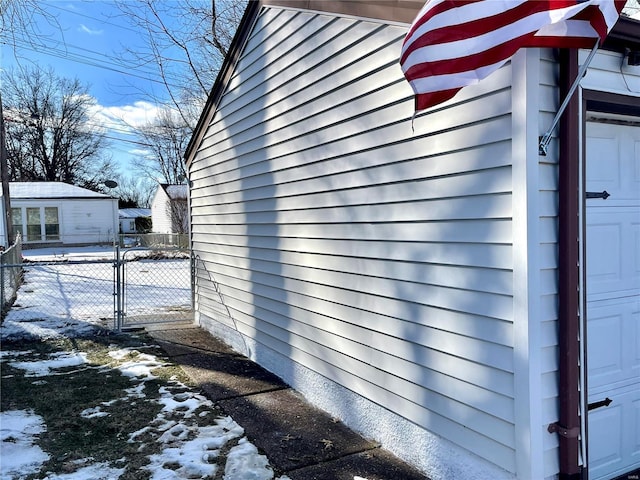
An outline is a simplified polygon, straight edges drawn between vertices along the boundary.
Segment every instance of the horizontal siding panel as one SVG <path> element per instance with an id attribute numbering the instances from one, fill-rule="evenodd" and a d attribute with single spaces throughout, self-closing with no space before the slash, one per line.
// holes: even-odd
<path id="1" fill-rule="evenodd" d="M 227 156 L 230 164 L 215 163 L 218 167 L 209 173 L 214 175 L 258 162 L 264 162 L 267 157 L 266 165 L 277 164 L 282 167 L 281 157 L 290 155 L 294 152 L 301 157 L 299 162 L 306 163 L 342 155 L 348 152 L 357 152 L 389 143 L 396 143 L 400 139 L 408 137 L 410 127 L 408 121 L 407 102 L 358 117 L 357 121 L 333 125 L 323 130 L 321 135 L 316 132 L 305 132 L 293 137 L 286 131 L 282 143 L 268 143 L 271 139 L 261 131 L 256 132 L 256 138 L 240 145 L 234 145 L 234 148 L 218 159 L 222 162 Z M 510 130 L 510 118 L 505 115 L 486 122 L 439 133 L 435 138 L 428 136 L 423 137 L 423 141 L 413 140 L 411 147 L 420 149 L 413 152 L 420 152 L 420 156 L 428 156 L 446 152 L 446 145 L 455 145 L 459 150 L 507 140 Z M 382 126 L 378 120 L 380 115 L 390 119 L 400 119 Z M 361 125 L 377 125 L 374 135 L 363 129 Z M 195 175 L 194 182 L 199 179 Z M 369 155 L 377 156 L 376 152 Z"/>
<path id="2" fill-rule="evenodd" d="M 287 315 L 290 308 L 298 308 L 302 311 L 319 313 L 344 322 L 356 324 L 392 337 L 411 339 L 411 343 L 417 343 L 481 363 L 487 364 L 508 372 L 512 372 L 512 360 L 510 356 L 510 347 L 492 343 L 497 339 L 492 336 L 495 326 L 487 332 L 479 332 L 485 322 L 471 319 L 468 329 L 472 336 L 460 335 L 455 321 L 463 316 L 458 313 L 420 304 L 404 305 L 400 302 L 396 302 L 398 309 L 390 312 L 389 306 L 395 305 L 393 301 L 388 301 L 386 310 L 362 308 L 371 306 L 364 300 L 359 301 L 364 305 L 345 304 L 312 295 L 316 291 L 310 287 L 302 289 L 308 293 L 282 290 L 282 288 L 260 283 L 250 283 L 246 280 L 226 275 L 216 271 L 215 278 L 224 285 L 225 295 L 229 295 L 229 289 L 233 289 L 235 296 L 248 303 L 252 301 L 268 310 Z M 306 322 L 306 317 L 302 316 L 299 321 Z M 485 336 L 488 341 L 480 340 Z"/>
<path id="3" fill-rule="evenodd" d="M 227 245 L 219 244 L 214 247 L 197 244 L 195 248 L 215 251 L 215 257 L 203 256 L 211 260 L 244 268 L 253 268 L 263 271 L 272 271 L 278 264 L 324 271 L 328 274 L 344 272 L 382 279 L 390 279 L 408 282 L 439 284 L 448 287 L 508 295 L 512 294 L 513 281 L 511 271 L 504 269 L 475 268 L 471 266 L 430 264 L 420 262 L 416 259 L 410 262 L 395 262 L 384 258 L 362 257 L 355 257 L 326 254 L 325 255 L 260 248 L 256 249 L 241 247 L 237 245 Z M 225 260 L 225 256 L 232 257 L 232 260 Z M 428 245 L 423 245 L 422 249 L 427 249 Z"/>
<path id="4" fill-rule="evenodd" d="M 553 269 L 557 268 L 558 264 L 558 260 L 557 243 L 543 243 L 538 246 L 540 268 L 545 269 Z"/>
<path id="5" fill-rule="evenodd" d="M 624 61 L 621 54 L 616 52 L 606 51 L 599 50 L 589 65 L 586 75 L 581 82 L 581 86 L 584 88 L 620 93 L 626 95 L 633 94 L 637 95 L 640 90 L 640 75 L 637 68 L 628 67 Z M 586 59 L 588 51 L 580 50 L 580 62 L 583 63 Z"/>
<path id="6" fill-rule="evenodd" d="M 511 243 L 512 233 L 510 220 L 502 219 L 444 221 L 425 223 L 406 222 L 402 223 L 324 224 L 320 225 L 308 224 L 282 225 L 249 224 L 241 225 L 225 225 L 207 224 L 194 215 L 192 233 L 196 235 L 205 234 L 251 235 L 257 237 L 325 238 L 342 239 L 359 239 L 395 241 L 451 242 L 474 243 Z"/>
<path id="7" fill-rule="evenodd" d="M 207 175 L 216 175 L 239 168 L 244 169 L 255 163 L 263 163 L 264 172 L 272 171 L 274 165 L 280 168 L 309 163 L 353 153 L 366 152 L 370 157 L 383 159 L 384 151 L 370 152 L 374 147 L 403 143 L 412 150 L 414 159 L 418 151 L 421 158 L 449 152 L 448 146 L 453 145 L 462 150 L 509 140 L 510 120 L 505 111 L 502 116 L 495 117 L 481 124 L 471 123 L 465 126 L 456 125 L 447 130 L 424 134 L 419 137 L 410 137 L 410 130 L 408 101 L 401 104 L 375 110 L 352 121 L 334 125 L 322 131 L 322 136 L 315 132 L 301 131 L 297 129 L 287 130 L 283 133 L 283 141 L 275 144 L 269 143 L 272 139 L 260 129 L 255 130 L 255 139 L 238 145 L 234 145 L 233 149 L 218 157 L 217 146 L 211 145 L 211 153 L 216 152 L 216 165 L 207 170 Z M 362 125 L 376 125 L 374 136 L 367 130 L 363 130 Z M 473 122 L 480 121 L 482 116 L 478 115 L 468 121 Z M 197 182 L 201 175 L 194 171 L 193 181 Z M 384 124 L 379 121 L 380 115 L 387 120 Z"/>
<path id="8" fill-rule="evenodd" d="M 480 195 L 469 197 L 379 204 L 347 205 L 342 206 L 338 205 L 303 209 L 291 209 L 279 208 L 275 210 L 251 211 L 236 213 L 216 213 L 207 215 L 208 221 L 219 224 L 230 225 L 260 224 L 281 225 L 360 223 L 403 222 L 429 222 L 447 220 L 473 220 L 478 218 L 511 219 L 511 194 L 502 195 Z M 273 202 L 263 202 L 258 208 L 269 208 Z M 194 210 L 194 223 L 198 223 L 198 212 Z M 295 201 L 288 206 L 295 207 Z"/>
<path id="9" fill-rule="evenodd" d="M 410 280 L 404 280 L 381 277 L 366 276 L 359 273 L 342 272 L 323 269 L 293 266 L 281 263 L 267 262 L 257 260 L 248 262 L 240 258 L 218 258 L 221 266 L 217 271 L 240 269 L 251 272 L 254 282 L 258 273 L 268 278 L 264 282 L 269 281 L 269 276 L 280 276 L 312 284 L 316 295 L 321 295 L 320 287 L 325 286 L 346 291 L 345 295 L 366 291 L 368 295 L 375 295 L 382 298 L 386 297 L 409 302 L 421 303 L 425 297 L 429 298 L 429 305 L 457 310 L 447 306 L 449 295 L 457 295 L 464 296 L 468 305 L 465 312 L 497 318 L 495 314 L 502 309 L 511 311 L 510 296 L 505 294 L 495 295 L 490 292 L 484 292 L 480 289 L 463 289 L 459 287 L 446 287 L 441 283 L 427 283 L 421 278 Z M 493 278 L 480 270 L 474 271 L 469 268 L 466 272 L 468 276 L 476 276 L 476 279 L 466 280 L 468 283 L 486 281 Z M 495 305 L 490 309 L 481 305 L 483 301 L 491 300 Z M 458 282 L 462 283 L 466 281 L 461 278 Z M 443 305 L 438 304 L 441 297 Z M 480 305 L 472 308 L 468 307 L 472 305 Z M 474 312 L 474 308 L 482 311 Z"/>
<path id="10" fill-rule="evenodd" d="M 254 252 L 262 251 L 275 252 L 295 252 L 324 255 L 340 254 L 341 256 L 358 258 L 364 260 L 382 258 L 391 261 L 429 263 L 447 265 L 458 265 L 470 267 L 482 267 L 511 270 L 513 262 L 511 245 L 505 244 L 464 243 L 460 244 L 429 242 L 392 242 L 356 239 L 352 240 L 281 238 L 252 238 L 223 234 L 198 235 L 194 242 L 194 247 L 200 252 L 217 252 L 218 246 L 230 246 L 242 249 L 250 249 Z M 550 262 L 557 257 L 555 249 L 548 245 L 542 245 L 541 249 Z"/>
<path id="11" fill-rule="evenodd" d="M 454 174 L 448 172 L 449 168 L 438 169 L 438 164 L 444 164 L 447 159 L 426 160 L 379 166 L 359 165 L 352 156 L 345 160 L 329 161 L 285 171 L 268 173 L 200 188 L 192 202 L 192 207 L 212 206 L 214 212 L 229 213 L 240 211 L 249 212 L 265 208 L 261 200 L 270 199 L 291 199 L 296 202 L 293 208 L 316 208 L 324 206 L 349 205 L 376 203 L 423 200 L 511 192 L 511 171 L 509 167 L 493 168 L 489 165 L 482 165 L 481 169 Z M 286 209 L 291 207 L 285 203 L 279 203 L 272 208 Z M 427 177 L 432 171 L 436 177 Z M 463 163 L 459 158 L 452 161 Z M 217 175 L 216 181 L 223 180 Z"/>
<path id="12" fill-rule="evenodd" d="M 220 114 L 210 125 L 207 135 L 215 135 L 223 128 L 230 128 L 256 110 L 246 107 L 253 102 L 268 108 L 276 116 L 289 110 L 279 105 L 284 98 L 296 96 L 302 105 L 315 99 L 314 89 L 318 89 L 319 94 L 338 88 L 345 82 L 329 82 L 328 78 L 336 74 L 351 79 L 360 79 L 391 62 L 394 55 L 391 50 L 402 36 L 398 28 L 375 26 L 375 34 L 371 34 L 371 24 L 356 21 L 348 22 L 324 21 L 317 29 L 313 20 L 324 18 L 320 16 L 310 17 L 309 29 L 314 30 L 311 35 L 318 42 L 295 42 L 287 35 L 270 36 L 272 48 L 266 47 L 255 51 L 263 56 L 243 70 L 242 81 L 234 76 L 229 93 L 222 98 L 218 108 Z M 370 52 L 368 68 L 358 55 L 353 55 L 353 49 L 358 49 L 362 34 L 369 35 Z M 323 53 L 318 55 L 317 47 L 322 47 Z M 286 57 L 293 50 L 294 55 Z M 394 56 L 397 62 L 397 49 Z"/>
<path id="13" fill-rule="evenodd" d="M 370 313 L 380 312 L 389 317 L 396 318 L 405 318 L 409 314 L 414 315 L 419 313 L 422 304 L 417 302 L 417 298 L 428 298 L 428 306 L 456 311 L 503 320 L 510 320 L 512 313 L 512 301 L 510 296 L 499 295 L 455 289 L 434 285 L 419 285 L 396 282 L 390 282 L 394 297 L 371 294 L 368 289 L 363 287 L 361 291 L 343 287 L 309 282 L 295 278 L 282 277 L 282 273 L 275 275 L 252 270 L 248 271 L 218 264 L 215 270 L 218 275 L 225 274 L 232 281 L 244 280 L 251 283 L 246 286 L 253 294 L 259 292 L 261 296 L 272 296 L 287 302 L 293 301 L 292 295 L 301 294 L 301 301 L 309 301 L 309 296 L 315 299 L 330 298 L 334 304 L 348 305 Z M 372 278 L 367 281 L 373 283 Z M 405 302 L 411 302 L 408 306 Z"/>
<path id="14" fill-rule="evenodd" d="M 457 404 L 463 399 L 472 407 L 477 407 L 482 403 L 490 403 L 489 413 L 508 422 L 513 422 L 513 413 L 509 397 L 500 395 L 430 368 L 425 368 L 405 358 L 395 357 L 384 351 L 379 350 L 373 353 L 371 345 L 357 342 L 301 322 L 292 322 L 290 318 L 259 307 L 257 312 L 255 303 L 245 303 L 228 294 L 227 305 L 239 329 L 250 327 L 270 335 L 286 339 L 289 344 L 336 368 L 346 368 L 351 361 L 366 362 L 367 367 L 357 366 L 347 371 L 358 372 L 360 380 L 364 380 L 394 392 L 412 393 L 407 398 L 416 398 L 424 393 L 415 387 L 428 389 L 430 398 L 421 404 L 432 406 L 432 402 L 441 405 L 440 409 L 447 409 L 447 403 L 443 404 L 441 398 L 446 395 Z M 362 329 L 361 335 L 357 337 L 364 341 L 377 343 L 373 336 Z M 255 323 L 255 316 L 272 319 L 267 326 Z M 468 411 L 460 416 L 464 418 L 472 412 Z M 383 371 L 391 374 L 391 376 L 382 373 Z M 270 344 L 265 339 L 265 346 Z M 468 428 L 474 428 L 468 423 Z"/>

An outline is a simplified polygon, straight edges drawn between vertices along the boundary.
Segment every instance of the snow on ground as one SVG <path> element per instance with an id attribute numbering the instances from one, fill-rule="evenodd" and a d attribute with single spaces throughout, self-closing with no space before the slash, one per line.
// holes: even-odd
<path id="1" fill-rule="evenodd" d="M 217 418 L 214 425 L 199 427 L 195 421 L 189 421 L 196 410 L 214 410 L 213 405 L 206 397 L 182 388 L 176 389 L 181 393 L 173 393 L 173 389 L 160 386 L 158 401 L 163 407 L 155 420 L 143 430 L 130 435 L 130 441 L 144 433 L 152 433 L 151 437 L 162 444 L 162 452 L 151 456 L 149 466 L 153 480 L 166 480 L 186 478 L 203 478 L 216 472 L 215 460 L 222 448 L 230 442 L 238 443 L 231 448 L 224 477 L 228 480 L 270 480 L 274 476 L 267 459 L 244 436 L 244 430 L 229 417 Z M 1 451 L 0 480 L 17 480 L 39 471 L 40 466 L 50 457 L 36 443 L 38 434 L 46 430 L 43 419 L 32 412 L 21 410 L 2 411 L 0 418 Z M 50 315 L 39 322 L 11 320 L 11 312 L 0 328 L 0 338 L 5 339 L 26 336 L 46 339 L 54 337 L 83 335 L 102 323 L 99 319 L 85 318 L 79 319 Z M 155 378 L 151 370 L 165 364 L 162 360 L 134 349 L 114 347 L 108 352 L 123 375 L 130 377 L 132 387 L 126 390 L 129 399 L 144 397 L 145 382 Z M 28 352 L 2 351 L 0 359 L 15 368 L 23 370 L 27 376 L 40 377 L 61 373 L 62 368 L 79 367 L 88 361 L 84 352 L 57 352 L 37 361 L 26 360 Z M 26 250 L 23 255 L 30 260 L 109 258 L 111 250 L 99 247 L 95 248 L 40 250 Z M 84 466 L 72 474 L 52 474 L 47 476 L 47 480 L 86 480 L 117 479 L 125 470 L 100 463 L 94 464 L 88 458 Z M 29 280 L 29 295 L 19 292 L 21 309 L 46 310 L 48 288 L 34 288 L 34 277 Z M 119 399 L 83 410 L 82 417 L 109 416 L 109 407 Z M 67 276 L 56 279 L 75 283 L 70 290 L 82 290 L 83 275 Z M 113 308 L 113 304 L 95 305 L 96 311 Z M 163 466 L 171 464 L 172 470 Z"/>
<path id="2" fill-rule="evenodd" d="M 37 435 L 45 431 L 46 427 L 41 417 L 31 412 L 22 410 L 0 412 L 0 441 L 1 448 L 0 479 L 5 480 L 24 477 L 30 474 L 38 472 L 41 464 L 48 460 L 50 456 L 35 444 Z"/>
<path id="3" fill-rule="evenodd" d="M 129 442 L 152 441 L 161 444 L 161 452 L 150 456 L 150 462 L 145 468 L 151 472 L 151 480 L 172 480 L 205 478 L 214 476 L 218 467 L 216 462 L 224 446 L 230 446 L 223 478 L 230 480 L 269 480 L 275 477 L 266 457 L 245 437 L 243 428 L 228 416 L 214 418 L 213 425 L 199 426 L 196 418 L 214 414 L 215 406 L 211 401 L 175 380 L 170 385 L 158 387 L 159 398 L 155 400 L 162 408 L 154 420 L 141 430 L 129 434 Z M 17 480 L 38 472 L 41 466 L 50 456 L 37 445 L 37 435 L 47 430 L 43 419 L 32 412 L 21 410 L 0 412 L 1 453 L 0 480 Z M 122 348 L 112 345 L 108 353 L 115 363 L 100 368 L 100 372 L 116 369 L 129 378 L 132 386 L 126 390 L 126 397 L 113 399 L 98 406 L 85 409 L 80 415 L 86 418 L 110 415 L 109 408 L 118 401 L 145 398 L 145 382 L 158 378 L 151 371 L 168 364 L 156 357 L 131 348 Z M 3 351 L 2 361 L 32 377 L 69 374 L 59 370 L 70 367 L 79 367 L 87 362 L 87 355 L 82 352 L 55 352 L 40 360 L 25 360 L 25 352 Z M 46 480 L 115 480 L 126 470 L 102 463 L 93 463 L 87 458 L 84 466 L 72 474 L 48 474 Z"/>
<path id="4" fill-rule="evenodd" d="M 161 453 L 150 456 L 150 463 L 147 467 L 152 473 L 152 480 L 176 480 L 186 478 L 202 478 L 215 474 L 215 461 L 224 447 L 228 449 L 224 480 L 272 480 L 274 476 L 268 461 L 244 435 L 244 429 L 230 417 L 215 418 L 214 425 L 200 426 L 193 419 L 196 411 L 205 416 L 214 405 L 206 398 L 175 382 L 175 388 L 160 387 L 158 402 L 163 406 L 155 420 L 141 430 L 130 434 L 129 441 L 151 438 L 162 445 Z M 28 410 L 1 411 L 0 421 L 1 449 L 0 480 L 17 480 L 39 471 L 40 466 L 50 457 L 36 443 L 38 434 L 46 430 L 42 418 Z M 43 339 L 80 336 L 90 333 L 102 324 L 99 312 L 112 310 L 112 303 L 95 304 L 93 317 L 75 318 L 73 312 L 73 299 L 69 299 L 70 316 L 45 315 L 37 321 L 12 319 L 11 310 L 0 328 L 0 339 L 29 336 Z M 155 378 L 151 370 L 165 364 L 160 359 L 133 349 L 122 349 L 114 346 L 108 354 L 118 363 L 114 368 L 130 378 L 132 386 L 126 392 L 128 399 L 144 398 L 145 382 Z M 79 367 L 88 360 L 84 352 L 58 352 L 38 361 L 28 361 L 24 359 L 28 352 L 2 351 L 0 361 L 6 362 L 34 377 L 58 374 L 60 368 Z M 53 260 L 106 259 L 113 258 L 112 249 L 103 247 L 27 250 L 23 252 L 25 258 L 32 260 Z M 49 474 L 45 480 L 116 480 L 125 470 L 86 459 L 80 469 L 70 474 Z M 31 308 L 42 317 L 48 303 L 43 297 L 49 288 L 35 288 L 39 277 L 29 277 L 29 292 L 18 292 L 21 309 Z M 120 398 L 82 411 L 82 417 L 109 416 L 109 408 Z M 82 291 L 82 285 L 86 280 L 83 274 L 64 277 L 64 282 L 72 282 L 70 291 Z M 276 480 L 289 480 L 285 475 Z"/>

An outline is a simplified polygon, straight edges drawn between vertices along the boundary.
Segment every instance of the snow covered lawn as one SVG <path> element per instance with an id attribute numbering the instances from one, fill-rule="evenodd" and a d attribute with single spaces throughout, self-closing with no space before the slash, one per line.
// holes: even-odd
<path id="1" fill-rule="evenodd" d="M 203 479 L 256 480 L 275 478 L 266 458 L 246 438 L 242 427 L 219 411 L 210 401 L 189 386 L 189 380 L 178 366 L 169 363 L 146 335 L 117 335 L 103 329 L 105 312 L 113 312 L 112 295 L 104 295 L 100 301 L 92 297 L 90 313 L 78 310 L 79 300 L 85 300 L 89 274 L 80 266 L 71 265 L 75 274 L 62 276 L 55 265 L 46 270 L 31 269 L 18 295 L 19 307 L 11 311 L 0 327 L 1 406 L 0 411 L 0 480 L 35 478 L 51 480 Z M 111 252 L 100 248 L 56 251 L 26 251 L 31 260 L 104 258 Z M 66 302 L 64 311 L 55 311 L 53 298 L 46 297 L 57 288 Z M 163 284 L 163 294 L 170 297 L 181 292 L 180 286 L 172 294 L 170 285 Z M 113 269 L 107 268 L 105 278 L 100 280 L 109 281 Z"/>
<path id="2" fill-rule="evenodd" d="M 106 336 L 5 342 L 0 358 L 2 369 L 2 392 L 0 418 L 0 479 L 5 480 L 23 479 L 30 475 L 47 480 L 66 480 L 149 479 L 153 480 L 190 479 L 273 479 L 274 474 L 267 460 L 246 438 L 242 427 L 231 418 L 220 413 L 214 404 L 188 386 L 188 380 L 178 367 L 167 362 L 145 336 L 110 335 Z"/>

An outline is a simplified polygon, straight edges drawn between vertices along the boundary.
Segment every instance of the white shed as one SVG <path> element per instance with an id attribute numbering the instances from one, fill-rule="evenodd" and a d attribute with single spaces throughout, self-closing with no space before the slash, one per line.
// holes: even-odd
<path id="1" fill-rule="evenodd" d="M 251 2 L 186 154 L 190 186 L 191 237 L 196 263 L 196 320 L 203 326 L 284 379 L 320 407 L 423 470 L 431 479 L 611 479 L 640 467 L 640 68 L 640 22 L 623 15 L 597 54 L 552 139 L 547 156 L 539 156 L 538 139 L 551 124 L 561 97 L 589 52 L 532 48 L 516 52 L 510 62 L 479 84 L 465 88 L 452 99 L 417 116 L 412 132 L 413 94 L 397 63 L 403 37 L 423 2 L 406 0 L 380 2 L 271 0 Z"/>
<path id="2" fill-rule="evenodd" d="M 120 209 L 118 213 L 119 215 L 119 225 L 120 233 L 124 234 L 133 233 L 137 233 L 136 219 L 141 218 L 147 217 L 151 217 L 151 209 L 145 208 L 128 208 L 126 209 Z"/>
<path id="3" fill-rule="evenodd" d="M 117 200 L 108 195 L 60 182 L 10 182 L 9 186 L 14 234 L 21 233 L 23 244 L 61 244 L 65 245 L 111 243 L 118 232 L 118 209 Z M 0 231 L 4 245 L 6 237 L 3 221 Z"/>
<path id="4" fill-rule="evenodd" d="M 183 184 L 159 184 L 158 188 L 152 200 L 151 209 L 153 232 L 166 234 L 187 233 L 189 228 L 188 191 L 187 185 Z"/>

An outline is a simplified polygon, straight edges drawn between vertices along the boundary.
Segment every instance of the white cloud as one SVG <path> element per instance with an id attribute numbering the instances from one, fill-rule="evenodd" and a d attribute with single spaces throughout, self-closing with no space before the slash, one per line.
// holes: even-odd
<path id="1" fill-rule="evenodd" d="M 93 107 L 91 111 L 94 123 L 98 123 L 108 129 L 131 131 L 131 127 L 140 127 L 152 122 L 156 119 L 161 109 L 157 106 L 151 103 L 143 101 L 137 101 L 132 104 L 112 106 L 105 106 L 97 104 Z"/>
<path id="2" fill-rule="evenodd" d="M 83 24 L 80 24 L 79 31 L 91 35 L 102 35 L 104 31 L 102 30 L 95 30 L 91 29 Z"/>

